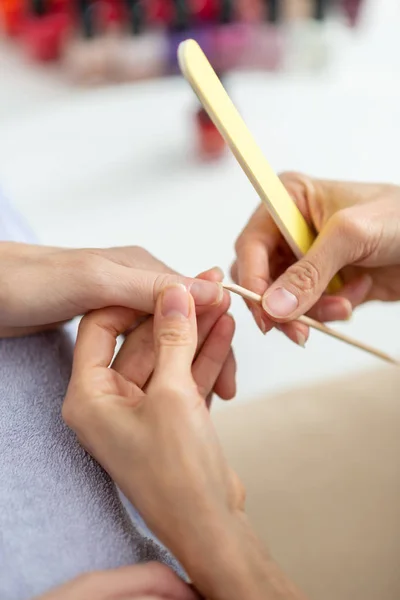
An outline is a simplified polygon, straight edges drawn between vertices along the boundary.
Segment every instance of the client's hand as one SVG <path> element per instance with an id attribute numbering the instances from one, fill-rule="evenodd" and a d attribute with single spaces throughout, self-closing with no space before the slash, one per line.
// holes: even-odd
<path id="1" fill-rule="evenodd" d="M 85 574 L 47 593 L 36 600 L 195 600 L 199 597 L 167 567 L 156 563 L 150 563 L 143 565 L 136 565 L 112 570 Z"/>
<path id="2" fill-rule="evenodd" d="M 181 277 L 139 246 L 102 249 L 67 249 L 3 242 L 0 246 L 0 326 L 16 328 L 52 326 L 98 308 L 109 306 L 123 306 L 147 313 L 153 313 L 156 298 L 161 288 L 172 283 L 183 283 L 189 287 L 194 298 L 197 308 L 204 309 L 221 302 L 223 293 L 214 276 L 211 281 L 200 281 Z"/>
<path id="3" fill-rule="evenodd" d="M 262 295 L 264 311 L 259 307 L 251 306 L 255 318 L 260 328 L 266 333 L 277 321 L 292 340 L 303 345 L 309 332 L 305 326 L 297 323 L 284 323 L 306 313 L 321 321 L 349 319 L 353 307 L 370 300 L 396 301 L 400 299 L 400 188 L 392 185 L 346 183 L 317 180 L 294 173 L 287 173 L 281 176 L 282 181 L 308 222 L 319 234 L 312 248 L 302 260 L 297 261 L 264 206 L 260 205 L 239 237 L 236 244 L 237 259 L 232 268 L 232 276 L 237 283 Z M 322 296 L 329 282 L 339 270 L 345 285 L 337 296 Z"/>
<path id="4" fill-rule="evenodd" d="M 205 400 L 212 389 L 229 351 L 234 325 L 230 317 L 224 314 L 214 321 L 210 318 L 211 310 L 200 316 L 197 325 L 193 298 L 184 286 L 177 285 L 165 288 L 158 298 L 154 320 L 155 370 L 150 378 L 154 348 L 148 342 L 146 322 L 129 335 L 112 364 L 117 335 L 128 329 L 135 316 L 130 309 L 110 308 L 90 313 L 82 321 L 76 345 L 72 376 L 63 408 L 64 419 L 76 433 L 83 446 L 96 458 L 138 510 L 150 528 L 178 559 L 199 591 L 209 600 L 259 600 L 272 599 L 299 600 L 303 598 L 279 571 L 261 546 L 244 515 L 244 490 L 239 480 L 227 463 L 215 432 Z"/>
<path id="5" fill-rule="evenodd" d="M 145 315 L 154 312 L 155 299 L 163 286 L 178 282 L 185 283 L 195 300 L 197 313 L 204 313 L 215 304 L 226 312 L 229 306 L 229 295 L 223 292 L 219 284 L 223 276 L 219 269 L 212 269 L 202 274 L 196 279 L 183 278 L 139 246 L 102 249 L 63 249 L 4 242 L 0 244 L 0 337 L 16 337 L 30 334 L 57 326 L 61 322 L 86 313 L 91 310 L 108 306 L 123 306 L 135 309 L 136 318 L 132 326 Z M 236 364 L 231 350 L 214 390 L 222 399 L 231 399 L 235 394 L 235 378 Z"/>

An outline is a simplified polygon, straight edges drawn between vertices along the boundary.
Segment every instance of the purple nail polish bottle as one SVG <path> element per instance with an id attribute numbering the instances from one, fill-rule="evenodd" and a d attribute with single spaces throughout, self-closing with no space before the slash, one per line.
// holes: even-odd
<path id="1" fill-rule="evenodd" d="M 181 42 L 187 39 L 192 39 L 196 40 L 211 63 L 215 68 L 215 38 L 214 31 L 215 25 L 206 23 L 194 25 L 194 15 L 190 12 L 189 3 L 185 0 L 174 0 L 175 12 L 173 22 L 169 33 L 168 56 L 168 61 L 171 73 L 179 73 L 179 68 L 177 58 L 177 54 L 178 48 Z"/>
<path id="2" fill-rule="evenodd" d="M 343 8 L 345 12 L 351 26 L 353 27 L 357 24 L 359 16 L 362 3 L 362 0 L 343 0 Z"/>
<path id="3" fill-rule="evenodd" d="M 219 23 L 216 27 L 214 32 L 215 46 L 215 68 L 223 72 L 237 68 L 241 62 L 243 53 L 248 45 L 251 38 L 252 29 L 250 25 L 236 20 L 236 0 L 222 0 L 220 6 Z"/>
<path id="4" fill-rule="evenodd" d="M 250 39 L 242 58 L 242 65 L 244 68 L 265 70 L 270 71 L 275 71 L 281 68 L 283 60 L 284 44 L 283 36 L 280 26 L 280 8 L 278 2 L 271 2 L 267 0 L 263 0 L 264 8 L 262 21 L 253 25 Z"/>
<path id="5" fill-rule="evenodd" d="M 190 37 L 188 33 L 190 22 L 190 15 L 187 0 L 174 0 L 173 4 L 174 6 L 174 12 L 168 38 L 168 49 L 167 62 L 170 72 L 175 73 L 179 73 L 179 68 L 177 60 L 177 54 L 178 48 L 181 42 Z"/>

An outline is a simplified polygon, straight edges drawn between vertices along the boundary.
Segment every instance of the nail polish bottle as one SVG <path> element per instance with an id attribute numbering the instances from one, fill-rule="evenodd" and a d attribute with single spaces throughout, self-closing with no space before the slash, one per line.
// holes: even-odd
<path id="1" fill-rule="evenodd" d="M 220 9 L 220 4 L 224 2 L 224 0 L 189 0 L 191 13 L 193 18 L 195 25 L 207 23 L 208 24 L 215 23 L 218 18 L 218 16 Z"/>
<path id="2" fill-rule="evenodd" d="M 171 25 L 173 18 L 174 13 L 174 9 L 173 0 L 147 0 L 145 7 L 146 13 L 146 21 L 150 27 L 157 27 L 161 26 L 166 27 Z"/>
<path id="3" fill-rule="evenodd" d="M 165 74 L 167 69 L 168 53 L 168 42 L 165 30 L 155 26 L 151 30 L 147 29 L 147 24 L 148 13 L 142 0 L 127 0 L 129 31 L 115 45 L 113 55 L 113 62 L 117 80 L 122 81 L 134 81 L 159 77 Z"/>
<path id="4" fill-rule="evenodd" d="M 324 21 L 327 16 L 327 12 L 329 7 L 330 1 L 331 0 L 316 0 L 314 10 L 314 16 L 315 20 L 320 21 Z"/>
<path id="5" fill-rule="evenodd" d="M 160 77 L 166 74 L 168 67 L 168 40 L 165 32 L 158 30 L 143 33 L 137 36 L 124 37 L 115 47 L 113 63 L 115 66 L 116 79 L 119 81 L 136 81 Z"/>
<path id="6" fill-rule="evenodd" d="M 95 0 L 77 0 L 75 7 L 78 26 L 78 30 L 77 35 L 71 37 L 65 49 L 63 56 L 63 66 L 69 78 L 73 81 L 77 83 L 89 85 L 95 85 L 102 84 L 109 81 L 112 68 L 108 43 L 101 30 L 101 5 Z"/>
<path id="7" fill-rule="evenodd" d="M 357 24 L 359 17 L 362 4 L 362 0 L 342 0 L 343 6 L 344 11 L 347 17 L 349 23 L 353 28 Z"/>
<path id="8" fill-rule="evenodd" d="M 226 146 L 224 140 L 205 110 L 201 106 L 198 110 L 196 114 L 197 154 L 200 159 L 208 161 L 220 158 L 224 153 Z"/>
<path id="9" fill-rule="evenodd" d="M 177 55 L 179 44 L 186 39 L 190 38 L 196 40 L 199 44 L 214 68 L 217 68 L 216 59 L 216 51 L 215 24 L 211 23 L 201 22 L 199 14 L 192 11 L 192 4 L 184 0 L 174 0 L 175 8 L 175 13 L 168 37 L 169 41 L 168 61 L 170 66 L 170 73 L 179 73 L 179 66 L 177 60 Z M 212 6 L 206 10 L 212 11 Z"/>
<path id="10" fill-rule="evenodd" d="M 72 24 L 69 13 L 65 11 L 53 12 L 50 0 L 31 0 L 28 6 L 28 12 L 22 21 L 19 38 L 26 53 L 31 59 L 41 62 L 55 61 L 60 57 L 62 48 L 69 29 Z"/>
<path id="11" fill-rule="evenodd" d="M 281 15 L 278 4 L 272 7 L 267 0 L 263 0 L 262 5 L 263 11 L 261 14 L 261 20 L 252 26 L 252 31 L 241 60 L 241 66 L 245 68 L 272 71 L 276 71 L 282 66 L 284 46 L 284 42 L 280 26 L 280 17 Z"/>
<path id="12" fill-rule="evenodd" d="M 297 12 L 288 10 L 290 16 L 285 23 L 286 50 L 285 57 L 285 68 L 290 71 L 298 72 L 299 71 L 320 70 L 326 66 L 329 56 L 329 44 L 324 26 L 326 15 L 325 5 L 319 0 L 308 0 L 302 4 L 302 10 Z M 295 0 L 286 0 L 287 3 L 293 3 Z"/>
<path id="13" fill-rule="evenodd" d="M 179 66 L 177 60 L 177 56 L 178 48 L 181 42 L 190 37 L 189 32 L 190 26 L 192 25 L 191 14 L 189 8 L 189 3 L 185 0 L 173 0 L 174 12 L 172 22 L 169 30 L 168 41 L 169 39 L 168 62 L 170 72 L 175 74 L 179 73 Z"/>
<path id="14" fill-rule="evenodd" d="M 276 24 L 280 22 L 282 18 L 281 11 L 281 0 L 269 0 L 269 3 L 267 0 L 266 4 L 267 16 L 267 20 L 268 22 Z"/>
<path id="15" fill-rule="evenodd" d="M 0 29 L 7 37 L 15 37 L 19 35 L 24 15 L 24 6 L 21 0 L 2 0 L 0 4 Z"/>
<path id="16" fill-rule="evenodd" d="M 215 50 L 214 67 L 221 72 L 225 72 L 236 68 L 241 64 L 243 55 L 247 46 L 251 43 L 252 28 L 248 23 L 244 23 L 237 20 L 236 4 L 236 0 L 223 0 L 220 5 L 220 12 L 218 18 L 218 23 L 214 30 L 214 40 Z"/>
<path id="17" fill-rule="evenodd" d="M 264 17 L 264 5 L 263 0 L 237 0 L 235 10 L 237 20 L 244 23 L 256 23 L 262 21 Z"/>
<path id="18" fill-rule="evenodd" d="M 293 21 L 306 20 L 311 17 L 312 9 L 312 4 L 313 0 L 285 0 L 283 4 L 283 19 L 286 21 Z"/>

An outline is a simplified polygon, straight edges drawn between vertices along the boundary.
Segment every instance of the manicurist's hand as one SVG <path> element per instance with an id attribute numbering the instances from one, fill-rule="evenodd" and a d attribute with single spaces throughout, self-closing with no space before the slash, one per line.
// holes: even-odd
<path id="1" fill-rule="evenodd" d="M 179 560 L 198 590 L 209 600 L 298 600 L 302 598 L 279 572 L 255 536 L 244 514 L 244 489 L 226 461 L 207 408 L 206 399 L 213 388 L 229 352 L 234 326 L 232 319 L 225 313 L 210 319 L 210 311 L 196 318 L 195 301 L 184 285 L 163 287 L 157 298 L 153 325 L 149 319 L 129 335 L 113 361 L 116 337 L 128 329 L 134 317 L 133 311 L 125 308 L 110 308 L 89 313 L 81 323 L 76 345 L 72 376 L 63 408 L 64 420 L 75 431 L 81 443 L 104 468 L 143 517 L 149 527 Z M 153 343 L 149 343 L 149 327 L 153 328 Z"/>
<path id="2" fill-rule="evenodd" d="M 304 325 L 297 323 L 286 323 L 305 313 L 321 321 L 345 320 L 349 318 L 354 307 L 369 300 L 395 301 L 400 299 L 400 188 L 393 185 L 352 183 L 319 180 L 295 173 L 287 173 L 281 176 L 282 181 L 308 222 L 319 234 L 312 248 L 302 260 L 296 261 L 291 251 L 263 205 L 256 210 L 236 242 L 236 260 L 232 268 L 233 279 L 240 285 L 263 295 L 263 308 L 249 304 L 259 328 L 266 333 L 276 322 L 294 342 L 304 345 L 309 332 Z M 339 270 L 345 285 L 336 296 L 323 295 L 331 279 Z"/>

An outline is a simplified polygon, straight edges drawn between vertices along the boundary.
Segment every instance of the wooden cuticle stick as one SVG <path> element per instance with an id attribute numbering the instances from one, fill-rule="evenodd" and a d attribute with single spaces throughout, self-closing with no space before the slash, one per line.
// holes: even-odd
<path id="1" fill-rule="evenodd" d="M 329 336 L 339 340 L 364 351 L 389 363 L 400 367 L 400 362 L 389 355 L 373 347 L 363 343 L 331 328 L 307 316 L 300 316 L 297 321 L 304 324 L 309 327 L 317 330 Z M 240 296 L 245 299 L 261 305 L 262 297 L 259 295 L 238 285 L 224 282 L 222 284 L 224 289 Z"/>

